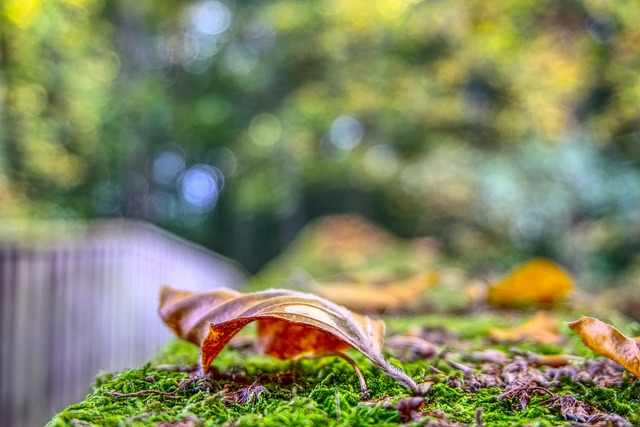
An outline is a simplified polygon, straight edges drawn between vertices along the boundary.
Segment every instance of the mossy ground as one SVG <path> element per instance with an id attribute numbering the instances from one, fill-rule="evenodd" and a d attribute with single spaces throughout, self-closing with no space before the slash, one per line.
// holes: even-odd
<path id="1" fill-rule="evenodd" d="M 211 426 L 220 425 L 251 426 L 255 425 L 274 426 L 288 425 L 311 426 L 371 425 L 394 426 L 404 423 L 411 425 L 437 425 L 476 425 L 477 408 L 482 408 L 482 423 L 489 426 L 529 425 L 534 426 L 570 425 L 571 419 L 566 419 L 558 409 L 551 409 L 542 404 L 549 396 L 535 394 L 524 412 L 516 401 L 498 398 L 505 388 L 494 387 L 482 388 L 471 392 L 455 386 L 457 380 L 463 380 L 461 372 L 443 358 L 425 359 L 403 362 L 389 355 L 392 362 L 400 366 L 419 383 L 428 378 L 434 383 L 425 398 L 424 405 L 413 422 L 396 409 L 395 402 L 411 394 L 398 383 L 390 379 L 357 352 L 350 353 L 364 373 L 372 400 L 362 402 L 358 381 L 351 366 L 341 359 L 333 357 L 295 361 L 278 361 L 242 348 L 226 348 L 214 363 L 224 378 L 215 380 L 202 378 L 190 382 L 188 373 L 163 370 L 162 365 L 190 366 L 198 360 L 199 348 L 177 340 L 158 354 L 154 361 L 142 367 L 118 373 L 100 373 L 85 401 L 69 407 L 54 417 L 47 426 Z M 542 353 L 566 353 L 592 358 L 597 357 L 582 345 L 579 339 L 566 327 L 566 340 L 562 346 L 529 344 L 515 345 L 497 345 L 486 342 L 486 330 L 494 326 L 511 326 L 528 315 L 487 312 L 465 317 L 436 315 L 387 319 L 388 329 L 391 334 L 417 327 L 444 327 L 458 334 L 470 352 L 488 349 Z M 602 412 L 619 414 L 634 425 L 640 425 L 640 382 L 627 372 L 621 384 L 607 388 L 564 377 L 548 390 L 558 394 L 570 393 L 578 399 Z M 116 394 L 132 394 L 143 390 L 158 390 L 168 394 L 143 392 L 135 397 L 120 397 Z M 557 314 L 558 321 L 576 319 L 575 314 Z M 630 322 L 626 330 L 637 331 L 638 325 Z M 250 396 L 252 383 L 261 392 Z M 244 392 L 247 403 L 238 398 Z"/>

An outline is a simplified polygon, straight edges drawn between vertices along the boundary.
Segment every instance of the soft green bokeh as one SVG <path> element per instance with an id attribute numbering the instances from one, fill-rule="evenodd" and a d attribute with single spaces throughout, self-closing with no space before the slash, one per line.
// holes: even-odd
<path id="1" fill-rule="evenodd" d="M 640 3 L 630 2 L 508 0 L 503 2 L 390 0 L 225 2 L 215 1 L 138 2 L 87 0 L 6 0 L 0 10 L 0 201 L 3 217 L 87 218 L 124 216 L 148 219 L 242 261 L 253 272 L 276 254 L 308 220 L 329 212 L 362 212 L 404 236 L 431 234 L 441 238 L 453 256 L 499 260 L 507 249 L 555 257 L 575 270 L 601 273 L 636 266 L 640 238 L 640 134 L 639 31 Z"/>

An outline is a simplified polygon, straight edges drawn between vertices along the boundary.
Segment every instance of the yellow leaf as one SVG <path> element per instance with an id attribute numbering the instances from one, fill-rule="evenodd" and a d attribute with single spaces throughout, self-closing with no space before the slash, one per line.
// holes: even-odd
<path id="1" fill-rule="evenodd" d="M 556 322 L 546 311 L 540 311 L 536 313 L 532 319 L 520 326 L 508 329 L 491 328 L 488 332 L 489 339 L 498 342 L 510 342 L 529 341 L 544 344 L 557 344 L 562 342 L 562 337 Z"/>
<path id="2" fill-rule="evenodd" d="M 202 351 L 201 359 L 204 372 L 208 373 L 212 362 L 230 339 L 249 323 L 257 321 L 258 347 L 263 353 L 282 359 L 294 359 L 307 356 L 337 355 L 348 361 L 354 368 L 360 380 L 364 397 L 368 395 L 364 380 L 354 361 L 342 352 L 353 347 L 361 352 L 389 376 L 416 393 L 420 393 L 418 386 L 409 376 L 389 363 L 382 355 L 382 349 L 385 327 L 384 322 L 353 313 L 343 307 L 314 295 L 287 290 L 270 290 L 248 294 L 225 289 L 201 293 L 177 290 L 165 285 L 161 290 L 159 312 L 165 323 L 173 329 L 179 337 L 200 346 Z"/>
<path id="3" fill-rule="evenodd" d="M 517 307 L 533 305 L 550 305 L 561 302 L 574 287 L 572 278 L 565 270 L 549 259 L 535 259 L 518 267 L 503 281 L 493 285 L 488 292 L 487 299 L 489 304 L 498 307 Z"/>
<path id="4" fill-rule="evenodd" d="M 583 317 L 577 321 L 568 323 L 569 327 L 578 334 L 585 345 L 594 351 L 618 363 L 636 376 L 640 376 L 640 342 L 635 339 L 627 337 L 621 333 L 614 327 L 595 318 L 587 317 Z"/>

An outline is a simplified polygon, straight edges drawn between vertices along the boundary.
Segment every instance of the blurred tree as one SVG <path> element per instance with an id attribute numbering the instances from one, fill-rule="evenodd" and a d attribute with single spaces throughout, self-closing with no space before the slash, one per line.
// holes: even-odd
<path id="1" fill-rule="evenodd" d="M 577 267 L 589 262 L 591 255 L 610 247 L 612 266 L 632 262 L 640 243 L 638 232 L 619 233 L 615 230 L 640 230 L 639 116 L 640 64 L 640 3 L 614 4 L 588 0 L 543 1 L 507 0 L 502 2 L 390 0 L 340 2 L 336 0 L 237 2 L 218 0 L 164 2 L 104 0 L 7 0 L 2 11 L 0 81 L 3 91 L 1 172 L 2 200 L 31 215 L 72 217 L 123 216 L 149 219 L 241 261 L 254 271 L 281 249 L 309 219 L 331 212 L 357 211 L 373 217 L 402 235 L 436 234 L 458 255 L 495 258 L 505 247 L 556 256 Z M 592 238 L 604 227 L 610 238 Z"/>
<path id="2" fill-rule="evenodd" d="M 91 191 L 96 182 L 108 177 L 124 146 L 105 144 L 104 122 L 109 119 L 108 106 L 111 100 L 112 88 L 120 66 L 119 60 L 112 48 L 110 38 L 114 29 L 108 22 L 96 18 L 101 11 L 96 1 L 60 1 L 50 2 L 9 0 L 3 3 L 2 25 L 0 29 L 2 44 L 1 70 L 3 87 L 2 132 L 4 170 L 13 190 L 30 201 L 24 208 L 33 215 L 60 217 L 84 217 L 92 214 Z"/>

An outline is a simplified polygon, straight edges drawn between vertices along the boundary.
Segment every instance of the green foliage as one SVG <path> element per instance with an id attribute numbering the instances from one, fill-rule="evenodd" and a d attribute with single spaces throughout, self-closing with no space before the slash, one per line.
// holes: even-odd
<path id="1" fill-rule="evenodd" d="M 384 0 L 372 7 L 369 1 L 316 1 L 212 2 L 187 0 L 159 6 L 154 2 L 107 2 L 95 0 L 6 1 L 0 11 L 0 89 L 3 94 L 0 118 L 0 199 L 5 217 L 18 215 L 72 218 L 123 216 L 149 219 L 239 260 L 253 271 L 280 251 L 305 222 L 327 212 L 364 212 L 403 235 L 433 234 L 444 238 L 453 253 L 500 259 L 507 241 L 530 253 L 562 255 L 599 272 L 631 264 L 640 238 L 632 222 L 638 211 L 638 128 L 637 20 L 640 8 L 636 1 L 622 5 L 591 1 L 414 1 Z M 203 163 L 220 171 L 208 175 L 209 192 L 192 194 L 185 173 Z M 164 152 L 177 161 L 160 177 L 154 171 Z M 572 223 L 577 218 L 588 220 L 579 227 Z"/>

